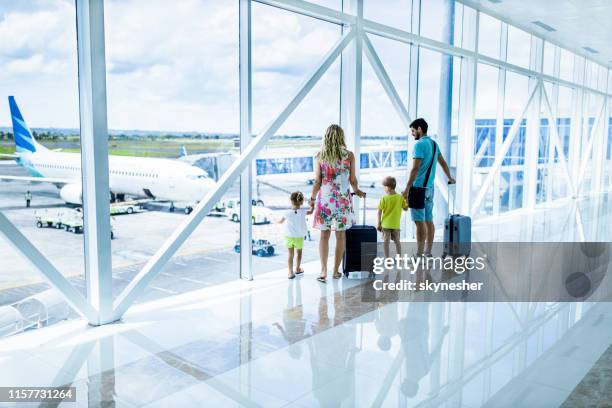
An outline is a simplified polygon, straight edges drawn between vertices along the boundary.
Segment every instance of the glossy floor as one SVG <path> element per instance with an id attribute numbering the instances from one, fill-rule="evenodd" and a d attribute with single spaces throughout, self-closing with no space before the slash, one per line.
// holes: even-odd
<path id="1" fill-rule="evenodd" d="M 325 286 L 316 281 L 318 263 L 308 263 L 303 277 L 288 281 L 284 271 L 271 271 L 252 282 L 236 281 L 134 306 L 119 323 L 94 328 L 76 320 L 1 340 L 0 344 L 0 386 L 50 386 L 71 385 L 77 388 L 77 402 L 58 404 L 62 406 L 168 407 L 275 406 L 313 407 L 364 406 L 474 407 L 485 406 L 531 407 L 561 405 L 612 343 L 612 303 L 448 303 L 385 303 L 361 302 L 361 281 L 331 280 Z M 570 240 L 611 240 L 607 195 L 593 200 L 557 206 L 527 214 L 516 213 L 474 225 L 474 235 L 477 240 L 520 240 L 525 241 Z"/>

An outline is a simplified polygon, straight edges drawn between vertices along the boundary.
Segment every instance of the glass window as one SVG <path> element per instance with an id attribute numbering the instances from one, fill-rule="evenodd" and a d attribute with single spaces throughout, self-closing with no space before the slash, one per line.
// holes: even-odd
<path id="1" fill-rule="evenodd" d="M 455 19 L 455 1 L 449 0 L 429 0 L 421 2 L 420 35 L 442 42 L 450 44 L 454 44 L 454 31 L 453 27 Z"/>
<path id="2" fill-rule="evenodd" d="M 525 154 L 526 124 L 526 118 L 523 117 L 508 151 L 502 163 L 501 179 L 499 195 L 500 199 L 500 211 L 504 211 L 516 209 L 522 207 L 523 187 L 523 170 Z M 528 77 L 511 72 L 506 72 L 506 85 L 504 107 L 504 119 L 502 139 L 504 140 L 510 136 L 509 132 L 516 120 L 518 120 L 526 105 L 529 97 L 528 86 Z"/>
<path id="3" fill-rule="evenodd" d="M 508 28 L 508 38 L 507 61 L 509 63 L 527 68 L 529 68 L 531 43 L 531 35 L 513 26 L 509 25 Z"/>
<path id="4" fill-rule="evenodd" d="M 544 46 L 543 72 L 543 73 L 547 75 L 554 76 L 555 60 L 555 51 L 557 47 L 555 45 L 545 41 Z"/>
<path id="5" fill-rule="evenodd" d="M 368 206 L 378 202 L 382 193 L 380 186 L 382 175 L 379 169 L 384 168 L 385 174 L 395 177 L 399 188 L 403 189 L 408 179 L 408 166 L 411 161 L 411 149 L 409 132 L 396 111 L 383 87 L 370 64 L 364 60 L 361 117 L 361 123 L 362 127 L 360 145 L 361 150 L 360 165 L 360 185 L 364 186 L 368 195 Z M 395 87 L 403 102 L 407 104 L 408 96 L 408 77 L 410 70 L 410 47 L 406 44 L 395 42 L 374 36 L 370 37 Z M 371 210 L 366 212 L 366 222 L 372 225 L 376 223 L 376 210 Z"/>
<path id="6" fill-rule="evenodd" d="M 109 170 L 124 170 L 116 157 L 122 154 L 124 162 L 134 156 L 143 156 L 124 177 L 111 174 L 110 182 L 118 210 L 134 199 L 148 198 L 145 210 L 115 217 L 114 228 L 117 241 L 113 241 L 113 291 L 117 296 L 139 269 L 163 244 L 233 162 L 239 150 L 236 140 L 239 129 L 239 89 L 238 2 L 221 2 L 213 0 L 196 0 L 183 4 L 156 0 L 105 1 L 105 19 L 108 101 L 108 120 L 111 137 L 109 145 Z M 238 278 L 239 274 L 238 256 L 235 247 L 239 234 L 238 224 L 231 221 L 235 213 L 225 212 L 224 202 L 239 195 L 237 181 L 219 202 L 210 216 L 205 218 L 151 283 L 137 301 L 150 300 Z M 159 173 L 156 179 L 142 178 L 146 162 Z M 202 273 L 202 267 L 212 273 Z M 175 171 L 164 171 L 171 166 Z"/>
<path id="7" fill-rule="evenodd" d="M 325 73 L 259 153 L 256 158 L 253 191 L 254 198 L 264 206 L 253 206 L 254 223 L 253 228 L 254 247 L 252 257 L 256 274 L 270 271 L 270 262 L 282 258 L 284 266 L 288 255 L 284 243 L 284 224 L 278 223 L 291 207 L 290 194 L 296 191 L 301 191 L 305 199 L 303 209 L 307 207 L 314 180 L 315 158 L 321 147 L 323 136 L 329 124 L 340 124 L 340 58 L 338 58 Z M 253 46 L 256 51 L 253 55 L 254 89 L 253 102 L 254 122 L 258 130 L 276 117 L 298 91 L 312 70 L 340 37 L 341 33 L 339 25 L 281 10 L 271 6 L 253 3 Z M 313 218 L 308 214 L 302 262 L 318 260 L 319 230 L 312 228 Z M 353 135 L 347 132 L 344 139 L 349 143 Z M 268 251 L 273 251 L 274 257 L 270 259 Z M 275 25 L 277 21 L 286 22 L 279 26 Z"/>
<path id="8" fill-rule="evenodd" d="M 559 77 L 564 80 L 569 81 L 573 81 L 574 63 L 574 54 L 564 49 L 561 49 L 560 60 L 560 72 Z"/>
<path id="9" fill-rule="evenodd" d="M 364 0 L 363 8 L 364 18 L 370 20 L 407 31 L 411 31 L 411 0 Z"/>
<path id="10" fill-rule="evenodd" d="M 17 154 L 17 160 L 1 157 L 0 175 L 53 177 L 67 180 L 59 189 L 51 183 L 0 182 L 0 210 L 37 249 L 77 288 L 85 287 L 82 224 L 82 213 L 68 207 L 81 205 L 81 176 L 76 25 L 75 2 L 20 2 L 0 1 L 0 120 L 0 154 Z M 0 306 L 0 338 L 78 316 L 67 304 L 62 294 L 49 285 L 46 278 L 26 260 L 2 237 L 0 241 Z"/>
<path id="11" fill-rule="evenodd" d="M 339 38 L 341 33 L 340 26 L 317 19 L 294 13 L 274 7 L 254 2 L 252 8 L 253 28 L 252 38 L 253 88 L 253 130 L 256 135 L 272 120 L 278 115 L 295 94 L 307 77 Z M 308 134 L 320 133 L 321 129 L 313 124 Z M 306 121 L 299 121 L 301 129 L 305 130 Z M 292 115 L 293 119 L 285 123 L 286 128 L 296 117 Z"/>
<path id="12" fill-rule="evenodd" d="M 479 20 L 478 51 L 481 54 L 494 58 L 499 59 L 500 53 L 501 23 L 501 21 L 484 13 L 480 13 Z"/>
<path id="13" fill-rule="evenodd" d="M 478 64 L 477 71 L 477 79 L 475 113 L 474 154 L 473 181 L 472 188 L 473 194 L 477 194 L 481 187 L 495 158 L 496 133 L 498 97 L 498 83 L 499 69 L 485 64 Z M 481 206 L 479 214 L 481 215 L 493 213 L 493 189 L 490 188 Z"/>

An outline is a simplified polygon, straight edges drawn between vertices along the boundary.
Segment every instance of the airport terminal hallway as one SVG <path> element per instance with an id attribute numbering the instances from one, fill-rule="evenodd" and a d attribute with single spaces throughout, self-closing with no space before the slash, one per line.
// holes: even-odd
<path id="1" fill-rule="evenodd" d="M 323 285 L 316 281 L 318 262 L 309 262 L 304 277 L 288 281 L 284 269 L 260 275 L 252 282 L 236 280 L 133 306 L 119 323 L 94 328 L 77 319 L 0 340 L 0 382 L 5 386 L 41 385 L 46 386 L 73 385 L 77 390 L 77 406 L 152 407 L 208 406 L 297 407 L 381 406 L 434 407 L 495 407 L 584 406 L 587 394 L 591 405 L 612 400 L 610 370 L 602 369 L 612 361 L 612 303 L 534 303 L 362 302 L 360 281 L 343 279 Z M 551 241 L 612 241 L 612 197 L 602 194 L 574 201 L 567 201 L 530 212 L 520 211 L 474 224 L 475 241 Z"/>

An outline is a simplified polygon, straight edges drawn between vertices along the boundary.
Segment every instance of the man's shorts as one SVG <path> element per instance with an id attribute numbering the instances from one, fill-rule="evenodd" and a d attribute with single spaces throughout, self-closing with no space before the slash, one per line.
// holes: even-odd
<path id="1" fill-rule="evenodd" d="M 433 205 L 434 187 L 430 187 L 426 189 L 425 196 L 425 208 L 421 209 L 410 209 L 411 213 L 411 217 L 414 222 L 427 221 L 433 221 Z"/>
<path id="2" fill-rule="evenodd" d="M 299 249 L 303 249 L 304 237 L 285 237 L 285 246 L 290 249 L 292 248 Z"/>

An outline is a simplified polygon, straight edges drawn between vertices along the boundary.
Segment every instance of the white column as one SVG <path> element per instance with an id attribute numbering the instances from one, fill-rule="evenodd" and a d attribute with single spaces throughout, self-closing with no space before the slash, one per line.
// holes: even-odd
<path id="1" fill-rule="evenodd" d="M 534 100 L 529 109 L 527 115 L 526 141 L 525 150 L 522 207 L 528 209 L 533 209 L 536 203 L 538 171 L 539 141 L 540 137 L 540 123 L 541 95 L 542 89 L 540 89 L 534 97 Z M 530 69 L 541 73 L 543 62 L 543 40 L 532 35 L 531 41 Z M 539 79 L 536 77 L 530 77 L 529 82 L 529 92 L 539 85 Z"/>
<path id="2" fill-rule="evenodd" d="M 504 140 L 503 138 L 504 124 L 505 99 L 506 81 L 506 71 L 504 68 L 500 68 L 498 74 L 498 90 L 497 94 L 498 98 L 497 102 L 496 121 L 495 148 L 495 156 L 497 157 Z M 500 209 L 501 170 L 494 179 L 492 190 L 493 210 L 493 214 L 499 214 Z M 508 32 L 508 26 L 505 22 L 501 24 L 500 43 L 500 52 L 499 59 L 505 62 L 507 58 Z"/>
<path id="3" fill-rule="evenodd" d="M 461 68 L 459 118 L 459 130 L 457 150 L 457 166 L 456 209 L 458 213 L 468 214 L 471 207 L 472 185 L 472 178 L 474 158 L 475 121 L 474 114 L 475 109 L 477 62 L 476 57 L 466 57 L 462 59 Z M 478 35 L 478 13 L 466 15 L 463 26 L 463 39 L 462 44 L 467 48 L 474 48 L 477 53 Z"/>
<path id="4" fill-rule="evenodd" d="M 104 15 L 103 0 L 76 0 L 77 18 L 78 59 L 81 145 L 81 157 L 85 247 L 85 272 L 88 300 L 98 312 L 97 320 L 89 323 L 96 325 L 112 322 L 112 267 L 111 258 L 109 188 L 108 142 L 106 88 L 104 25 Z"/>
<path id="5" fill-rule="evenodd" d="M 361 111 L 363 44 L 362 39 L 365 34 L 362 29 L 363 7 L 363 0 L 344 0 L 343 5 L 343 12 L 357 16 L 355 25 L 356 35 L 352 43 L 347 46 L 341 55 L 340 124 L 344 131 L 348 149 L 354 153 L 356 164 L 356 175 L 359 180 L 360 168 Z M 356 196 L 353 203 L 355 213 L 361 223 L 360 201 Z M 351 29 L 351 27 L 344 25 L 343 32 Z"/>
<path id="6" fill-rule="evenodd" d="M 239 7 L 239 78 L 240 88 L 240 149 L 242 153 L 252 139 L 252 70 L 251 47 L 251 0 L 240 0 Z M 252 259 L 252 209 L 251 205 L 252 197 L 252 184 L 253 166 L 247 166 L 240 177 L 240 254 L 240 278 L 249 280 L 253 280 Z"/>

